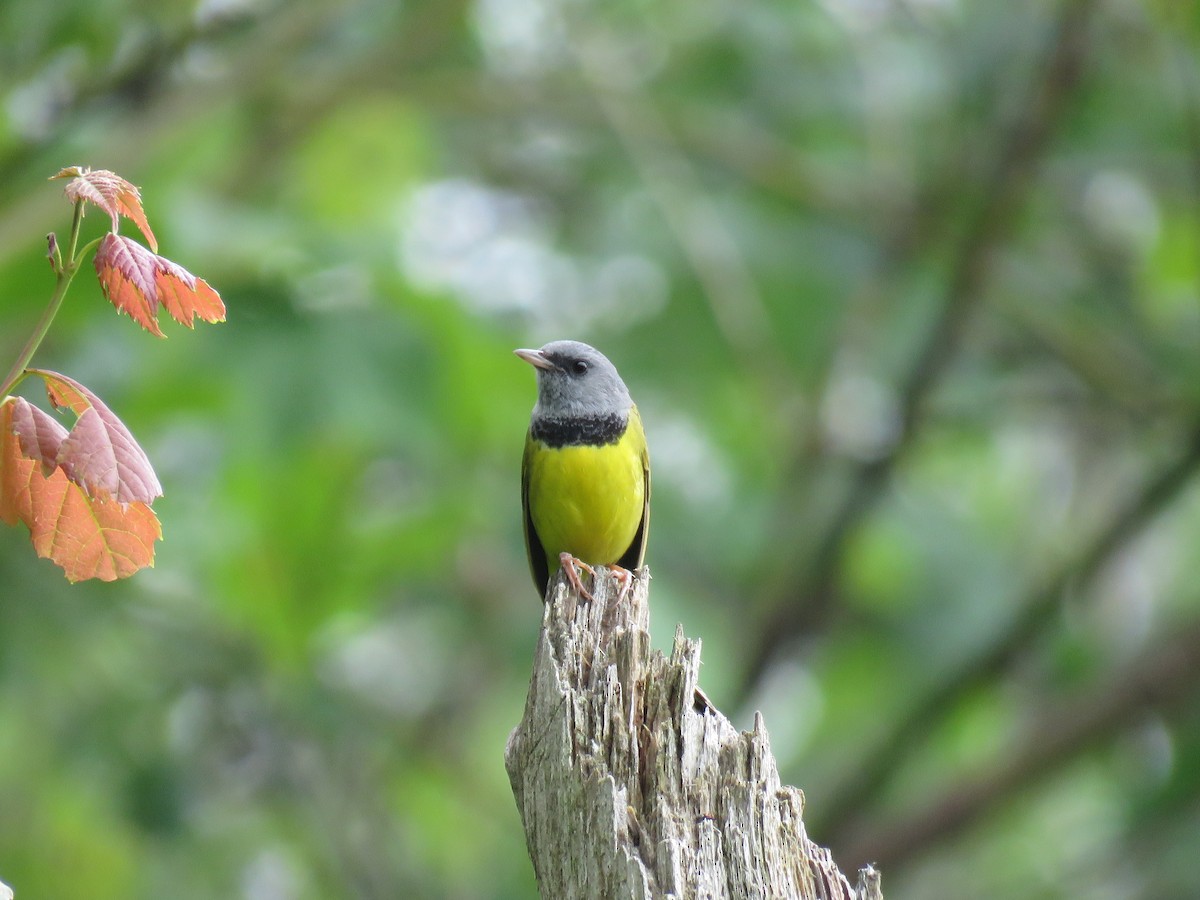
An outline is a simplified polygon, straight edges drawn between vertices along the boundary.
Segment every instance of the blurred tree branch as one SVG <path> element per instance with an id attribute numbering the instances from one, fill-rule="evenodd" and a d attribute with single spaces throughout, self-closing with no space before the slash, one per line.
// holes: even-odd
<path id="1" fill-rule="evenodd" d="M 237 155 L 227 161 L 222 189 L 229 196 L 250 196 L 276 173 L 265 170 L 263 160 L 284 158 L 320 119 L 346 100 L 372 88 L 411 94 L 413 69 L 446 53 L 445 46 L 464 19 L 464 1 L 419 4 L 406 11 L 401 41 L 375 43 L 376 53 L 329 55 L 343 64 L 333 71 L 288 68 L 335 28 L 345 13 L 339 6 L 318 4 L 295 9 L 270 3 L 206 17 L 192 16 L 172 30 L 152 30 L 115 64 L 96 63 L 77 73 L 45 136 L 14 142 L 0 157 L 0 260 L 26 246 L 31 224 L 48 215 L 52 205 L 44 191 L 24 197 L 4 196 L 5 187 L 39 182 L 44 173 L 31 172 L 35 167 L 62 166 L 62 159 L 45 160 L 64 139 L 96 113 L 117 111 L 121 125 L 111 130 L 103 155 L 121 158 L 124 171 L 135 171 L 140 161 L 176 134 L 181 121 L 197 122 L 240 96 L 242 104 L 257 105 L 255 125 Z M 215 67 L 197 74 L 187 69 L 190 56 L 220 59 Z"/>
<path id="2" fill-rule="evenodd" d="M 1067 0 L 1062 5 L 1045 61 L 1014 121 L 1008 127 L 982 196 L 962 234 L 939 310 L 898 390 L 898 433 L 890 448 L 882 455 L 855 464 L 847 491 L 822 531 L 810 555 L 801 555 L 794 565 L 768 582 L 765 622 L 749 648 L 740 693 L 747 696 L 781 649 L 799 638 L 810 638 L 825 622 L 833 607 L 843 558 L 850 536 L 881 500 L 892 473 L 913 444 L 927 398 L 957 350 L 971 311 L 982 299 L 993 253 L 1009 234 L 1032 185 L 1035 166 L 1046 150 L 1081 82 L 1090 17 L 1096 6 L 1095 0 Z"/>
<path id="3" fill-rule="evenodd" d="M 918 743 L 922 742 L 948 709 L 1004 671 L 1030 647 L 1030 641 L 1056 617 L 1067 588 L 1085 589 L 1114 555 L 1142 533 L 1160 511 L 1179 494 L 1200 468 L 1200 425 L 1195 426 L 1184 452 L 1147 480 L 1140 491 L 1114 512 L 1107 525 L 1057 570 L 1033 587 L 1015 607 L 1018 612 L 1006 628 L 993 641 L 952 671 L 945 674 L 938 684 L 908 710 L 893 718 L 891 730 L 875 746 L 822 807 L 827 813 L 818 824 L 822 834 L 835 844 L 853 834 L 872 797 L 877 795 Z"/>
<path id="4" fill-rule="evenodd" d="M 1104 742 L 1146 716 L 1148 710 L 1166 709 L 1195 698 L 1200 687 L 1200 619 L 1170 636 L 1161 636 L 1135 662 L 1109 677 L 1083 695 L 1045 706 L 1031 717 L 1021 744 L 985 774 L 949 787 L 924 808 L 880 829 L 864 822 L 842 857 L 850 861 L 872 859 L 884 869 L 902 864 L 937 842 L 978 821 L 986 813 L 1099 743 Z"/>
<path id="5" fill-rule="evenodd" d="M 84 70 L 72 83 L 65 101 L 52 111 L 53 119 L 44 137 L 15 142 L 0 158 L 0 189 L 22 184 L 19 174 L 34 163 L 40 148 L 61 138 L 66 129 L 75 123 L 78 116 L 90 109 L 113 106 L 139 108 L 164 91 L 171 82 L 167 75 L 171 68 L 177 66 L 188 50 L 201 41 L 220 39 L 233 33 L 254 19 L 247 7 L 234 15 L 189 18 L 172 33 L 155 32 L 146 37 L 118 63 L 103 71 Z M 0 192 L 0 206 L 7 206 L 10 201 Z"/>
<path id="6" fill-rule="evenodd" d="M 899 865 L 956 829 L 975 821 L 1019 789 L 1133 721 L 1150 704 L 1173 702 L 1190 695 L 1200 677 L 1200 624 L 1193 624 L 1184 634 L 1149 651 L 1143 660 L 1086 699 L 1041 716 L 1026 745 L 1000 770 L 951 790 L 902 824 L 872 833 L 855 828 L 868 820 L 869 799 L 880 792 L 945 713 L 1019 660 L 1038 631 L 1052 621 L 1068 588 L 1084 588 L 1121 549 L 1139 536 L 1160 510 L 1188 486 L 1200 465 L 1200 425 L 1194 429 L 1185 452 L 1148 480 L 1140 493 L 1114 515 L 1109 525 L 1054 575 L 1028 593 L 1010 627 L 975 658 L 946 676 L 939 685 L 906 713 L 822 808 L 830 813 L 816 824 L 835 843 L 855 837 L 847 858 L 862 854 Z M 1069 351 L 1058 355 L 1071 367 L 1112 386 L 1104 393 L 1130 412 L 1144 417 L 1171 402 L 1156 385 L 1119 383 L 1093 359 L 1080 368 Z M 1191 58 L 1175 54 L 1181 75 L 1185 129 L 1191 152 L 1193 191 L 1200 190 L 1200 123 Z M 1048 342 L 1056 352 L 1070 335 L 1053 335 Z M 1041 320 L 1036 310 L 1021 309 L 1021 318 Z"/>
<path id="7" fill-rule="evenodd" d="M 1172 43 L 1171 50 L 1179 84 L 1186 147 L 1190 154 L 1192 208 L 1196 213 L 1196 240 L 1197 277 L 1200 281 L 1200 74 L 1197 70 L 1195 54 L 1178 43 Z M 1181 17 L 1186 13 L 1173 9 Z"/>
<path id="8" fill-rule="evenodd" d="M 734 236 L 688 160 L 679 150 L 662 116 L 649 109 L 613 77 L 614 60 L 603 55 L 621 52 L 613 47 L 604 48 L 566 20 L 569 42 L 581 75 L 651 198 L 656 203 L 696 276 L 709 305 L 716 326 L 738 358 L 757 371 L 765 384 L 779 386 L 786 384 L 787 367 L 772 330 L 766 306 Z"/>
<path id="9" fill-rule="evenodd" d="M 57 199 L 48 200 L 40 188 L 27 199 L 20 200 L 14 192 L 45 177 L 45 170 L 53 170 L 71 162 L 57 157 L 47 158 L 91 112 L 121 110 L 121 125 L 111 133 L 106 155 L 120 157 L 122 171 L 135 171 L 138 159 L 156 142 L 147 140 L 147 131 L 159 136 L 170 134 L 178 116 L 198 116 L 193 105 L 181 101 L 187 79 L 170 77 L 192 51 L 206 42 L 227 41 L 270 16 L 269 12 L 259 15 L 241 7 L 236 14 L 192 17 L 173 31 L 152 30 L 124 53 L 118 64 L 87 66 L 71 81 L 44 134 L 16 140 L 0 156 L 0 264 L 7 255 L 25 247 L 31 221 L 38 219 L 30 211 L 57 208 Z M 207 101 L 219 101 L 226 95 L 210 81 L 199 86 Z M 239 67 L 226 75 L 228 82 L 253 81 L 255 77 Z M 246 56 L 260 64 L 268 55 L 260 43 Z M 150 115 L 152 108 L 170 99 L 169 115 Z M 294 36 L 294 29 L 276 29 L 271 36 L 276 40 Z M 295 15 L 289 20 L 293 25 L 303 17 Z"/>

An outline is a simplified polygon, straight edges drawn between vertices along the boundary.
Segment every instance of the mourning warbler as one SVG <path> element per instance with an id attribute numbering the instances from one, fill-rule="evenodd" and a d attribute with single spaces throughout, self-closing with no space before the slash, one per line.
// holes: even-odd
<path id="1" fill-rule="evenodd" d="M 572 584 L 586 596 L 574 566 L 602 565 L 619 567 L 623 593 L 629 585 L 629 570 L 640 567 L 644 559 L 649 519 L 650 473 L 648 451 L 640 415 L 615 367 L 603 354 L 587 344 L 574 341 L 554 341 L 537 350 L 519 349 L 514 353 L 536 368 L 537 400 L 532 412 L 522 463 L 522 502 L 526 548 L 535 585 L 544 598 L 550 577 L 563 565 Z"/>

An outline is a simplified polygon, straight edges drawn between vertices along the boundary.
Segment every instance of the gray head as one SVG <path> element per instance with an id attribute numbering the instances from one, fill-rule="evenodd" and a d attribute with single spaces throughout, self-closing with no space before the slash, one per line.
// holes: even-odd
<path id="1" fill-rule="evenodd" d="M 533 411 L 533 418 L 543 416 L 558 418 L 591 417 L 627 414 L 633 404 L 627 389 L 612 363 L 601 353 L 589 345 L 575 341 L 554 341 L 537 350 L 519 349 L 513 352 L 536 368 L 538 391 L 538 399 Z"/>

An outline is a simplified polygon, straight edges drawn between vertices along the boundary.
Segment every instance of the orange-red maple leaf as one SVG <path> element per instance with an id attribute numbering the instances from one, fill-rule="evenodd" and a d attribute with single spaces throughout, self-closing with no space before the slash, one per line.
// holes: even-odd
<path id="1" fill-rule="evenodd" d="M 65 189 L 66 196 L 74 202 L 83 201 L 91 202 L 110 215 L 113 233 L 118 230 L 118 217 L 123 215 L 132 220 L 141 232 L 153 251 L 157 252 L 157 241 L 149 226 L 142 206 L 139 188 L 111 171 L 102 169 L 93 170 L 87 167 L 71 166 L 63 169 L 51 178 L 71 178 Z"/>
<path id="2" fill-rule="evenodd" d="M 121 501 L 86 493 L 80 485 L 69 479 L 63 468 L 56 465 L 47 475 L 47 456 L 58 433 L 46 423 L 58 424 L 21 398 L 8 397 L 0 405 L 0 519 L 8 523 L 25 522 L 38 555 L 56 562 L 71 582 L 91 578 L 109 581 L 128 576 L 153 563 L 154 543 L 161 538 L 161 526 L 147 503 Z"/>
<path id="3" fill-rule="evenodd" d="M 105 295 L 119 311 L 126 313 L 145 329 L 159 337 L 163 336 L 156 320 L 160 303 L 174 319 L 192 329 L 196 316 L 207 322 L 225 321 L 225 307 L 218 293 L 205 282 L 170 260 L 151 252 L 132 239 L 110 232 L 102 239 L 94 257 L 94 263 Z"/>

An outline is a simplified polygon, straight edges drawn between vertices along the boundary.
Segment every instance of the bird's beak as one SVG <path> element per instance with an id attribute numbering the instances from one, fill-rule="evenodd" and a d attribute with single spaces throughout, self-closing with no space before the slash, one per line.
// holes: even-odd
<path id="1" fill-rule="evenodd" d="M 554 364 L 550 362 L 540 350 L 526 349 L 515 349 L 514 354 L 539 369 L 548 370 L 555 368 Z"/>

